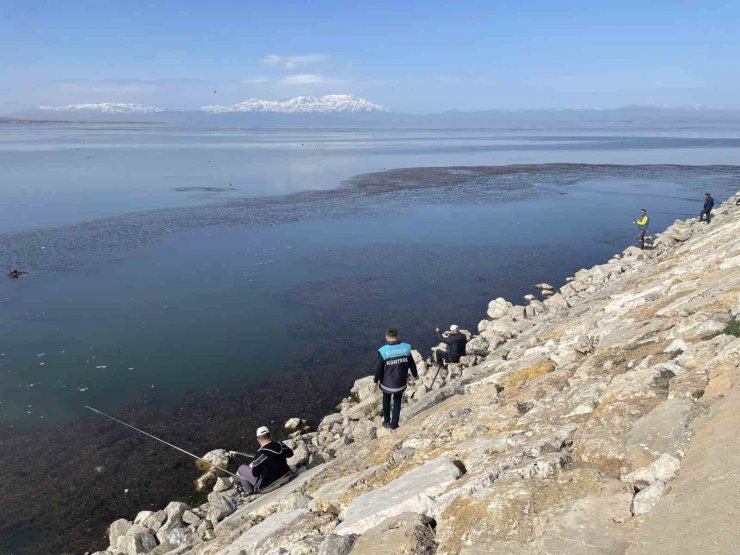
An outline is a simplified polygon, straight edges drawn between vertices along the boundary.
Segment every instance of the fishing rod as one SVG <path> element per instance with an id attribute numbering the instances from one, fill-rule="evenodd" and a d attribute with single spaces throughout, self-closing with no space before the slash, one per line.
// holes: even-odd
<path id="1" fill-rule="evenodd" d="M 202 458 L 175 445 L 157 437 L 132 425 L 131 425 L 90 406 L 85 405 L 86 408 L 109 419 L 160 442 L 181 452 L 195 459 L 203 462 L 214 468 L 218 469 L 227 474 L 238 479 L 242 479 L 237 474 L 233 473 Z"/>

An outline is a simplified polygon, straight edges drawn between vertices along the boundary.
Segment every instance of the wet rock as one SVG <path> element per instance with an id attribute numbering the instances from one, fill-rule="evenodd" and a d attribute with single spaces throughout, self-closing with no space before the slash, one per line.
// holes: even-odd
<path id="1" fill-rule="evenodd" d="M 356 542 L 352 551 L 352 555 L 376 555 L 380 553 L 394 553 L 408 555 L 425 555 L 436 552 L 436 544 L 431 526 L 433 521 L 429 517 L 411 512 L 405 512 L 393 517 L 389 518 L 362 534 Z"/>
<path id="2" fill-rule="evenodd" d="M 380 523 L 385 519 L 408 511 L 431 516 L 435 496 L 442 492 L 462 475 L 462 471 L 447 456 L 442 456 L 406 474 L 386 485 L 358 497 L 340 514 L 341 523 L 335 530 L 335 534 L 344 535 L 364 532 Z"/>

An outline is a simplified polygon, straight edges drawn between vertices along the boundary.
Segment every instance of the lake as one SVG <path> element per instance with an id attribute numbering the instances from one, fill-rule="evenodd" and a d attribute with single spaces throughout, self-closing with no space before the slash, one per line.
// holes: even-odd
<path id="1" fill-rule="evenodd" d="M 434 341 L 433 327 L 457 324 L 474 331 L 490 299 L 501 295 L 516 303 L 541 280 L 559 285 L 579 268 L 602 262 L 635 241 L 632 220 L 641 207 L 648 208 L 653 233 L 700 210 L 705 189 L 721 202 L 740 184 L 740 130 L 721 128 L 638 129 L 623 125 L 559 130 L 323 129 L 216 129 L 126 124 L 0 125 L 0 260 L 3 268 L 26 270 L 30 275 L 0 282 L 0 464 L 7 485 L 0 497 L 7 514 L 0 528 L 0 551 L 19 553 L 82 551 L 105 547 L 104 530 L 109 521 L 192 495 L 193 464 L 178 453 L 85 413 L 86 404 L 119 416 L 198 453 L 216 447 L 249 448 L 254 427 L 263 424 L 280 426 L 287 417 L 304 416 L 315 422 L 346 394 L 353 381 L 369 372 L 384 329 L 391 324 L 425 354 Z"/>

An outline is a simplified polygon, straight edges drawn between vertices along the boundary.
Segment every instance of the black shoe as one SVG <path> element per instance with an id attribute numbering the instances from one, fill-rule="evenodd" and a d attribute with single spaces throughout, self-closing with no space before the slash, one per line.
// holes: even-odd
<path id="1" fill-rule="evenodd" d="M 385 422 L 382 424 L 383 428 L 390 429 L 394 429 L 391 426 L 391 424 L 387 422 Z"/>

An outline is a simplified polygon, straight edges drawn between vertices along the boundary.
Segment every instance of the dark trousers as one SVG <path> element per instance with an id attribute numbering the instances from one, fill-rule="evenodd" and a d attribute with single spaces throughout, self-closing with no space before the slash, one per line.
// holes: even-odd
<path id="1" fill-rule="evenodd" d="M 384 423 L 389 423 L 393 429 L 397 428 L 399 424 L 401 406 L 403 395 L 403 391 L 391 394 L 389 393 L 383 392 L 383 419 Z M 391 410 L 391 396 L 393 399 L 392 412 Z"/>
<path id="2" fill-rule="evenodd" d="M 447 355 L 449 354 L 444 351 L 438 350 L 435 353 L 435 359 L 436 363 L 440 366 L 444 366 L 449 360 L 449 356 Z"/>
<path id="3" fill-rule="evenodd" d="M 705 219 L 706 223 L 710 223 L 711 219 L 711 209 L 709 210 L 702 210 L 699 215 L 699 221 L 704 221 Z"/>
<path id="4" fill-rule="evenodd" d="M 645 242 L 646 228 L 642 228 L 638 230 L 637 238 L 637 242 L 640 249 L 644 249 Z"/>

